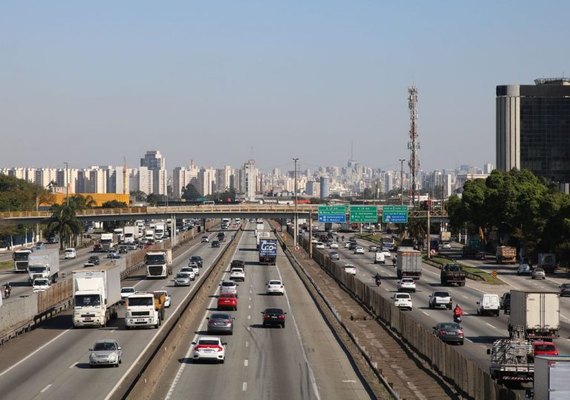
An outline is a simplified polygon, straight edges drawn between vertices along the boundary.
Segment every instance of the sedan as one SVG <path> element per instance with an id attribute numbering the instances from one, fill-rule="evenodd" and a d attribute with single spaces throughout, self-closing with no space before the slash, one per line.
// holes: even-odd
<path id="1" fill-rule="evenodd" d="M 119 259 L 120 257 L 119 253 L 116 251 L 112 250 L 107 253 L 107 258 L 110 259 Z"/>
<path id="2" fill-rule="evenodd" d="M 219 241 L 218 240 L 214 240 L 211 245 L 212 248 L 219 248 L 221 245 Z"/>
<path id="3" fill-rule="evenodd" d="M 329 247 L 331 249 L 338 249 L 339 247 L 338 243 L 334 242 L 332 242 Z"/>
<path id="4" fill-rule="evenodd" d="M 365 253 L 363 248 L 359 246 L 356 246 L 354 249 L 354 254 L 363 254 Z"/>
<path id="5" fill-rule="evenodd" d="M 560 296 L 563 297 L 569 297 L 570 295 L 570 284 L 566 283 L 560 286 Z"/>
<path id="6" fill-rule="evenodd" d="M 392 297 L 395 306 L 401 309 L 407 309 L 411 311 L 413 306 L 411 297 L 409 293 L 404 293 L 398 292 Z"/>
<path id="7" fill-rule="evenodd" d="M 100 257 L 96 255 L 94 255 L 89 257 L 87 262 L 95 265 L 99 265 L 100 263 Z"/>
<path id="8" fill-rule="evenodd" d="M 234 268 L 231 269 L 230 276 L 230 280 L 235 281 L 245 281 L 245 273 L 243 269 L 234 267 Z"/>
<path id="9" fill-rule="evenodd" d="M 228 293 L 237 295 L 237 288 L 238 286 L 236 282 L 230 280 L 228 281 L 222 281 L 220 284 L 220 294 Z"/>
<path id="10" fill-rule="evenodd" d="M 266 290 L 266 294 L 277 294 L 284 295 L 284 286 L 281 280 L 270 280 L 267 284 Z"/>
<path id="11" fill-rule="evenodd" d="M 226 343 L 222 342 L 220 337 L 212 336 L 199 336 L 196 341 L 192 342 L 193 347 L 192 352 L 192 357 L 194 361 L 203 361 L 201 360 L 216 361 L 224 364 L 225 358 L 225 349 Z"/>
<path id="12" fill-rule="evenodd" d="M 318 242 L 315 244 L 315 248 L 318 249 L 324 249 L 325 247 L 324 243 L 320 242 Z"/>
<path id="13" fill-rule="evenodd" d="M 370 252 L 374 252 L 378 251 L 378 247 L 375 245 L 369 245 L 368 250 Z"/>
<path id="14" fill-rule="evenodd" d="M 191 262 L 189 263 L 195 262 L 198 266 L 200 268 L 204 267 L 203 266 L 203 258 L 200 256 L 192 256 L 189 261 Z"/>
<path id="15" fill-rule="evenodd" d="M 190 277 L 191 280 L 195 280 L 196 276 L 195 271 L 193 267 L 182 267 L 180 271 L 178 272 L 188 273 Z"/>
<path id="16" fill-rule="evenodd" d="M 340 258 L 339 253 L 336 251 L 332 251 L 329 253 L 329 257 L 331 260 L 335 260 L 338 261 Z"/>
<path id="17" fill-rule="evenodd" d="M 415 282 L 413 278 L 401 278 L 399 282 L 398 283 L 398 291 L 402 292 L 405 291 L 410 291 L 415 292 L 416 290 L 416 286 Z"/>
<path id="18" fill-rule="evenodd" d="M 233 322 L 234 318 L 227 313 L 221 313 L 217 312 L 219 313 L 214 313 L 207 317 L 208 321 L 207 328 L 208 334 L 218 333 L 233 334 Z"/>
<path id="19" fill-rule="evenodd" d="M 267 308 L 262 312 L 263 316 L 263 327 L 271 326 L 276 325 L 281 326 L 283 329 L 285 326 L 285 318 L 286 312 L 279 308 Z"/>
<path id="20" fill-rule="evenodd" d="M 176 287 L 177 286 L 190 286 L 192 279 L 189 272 L 179 272 L 175 277 L 174 282 Z"/>
<path id="21" fill-rule="evenodd" d="M 238 306 L 238 299 L 236 295 L 237 294 L 229 293 L 223 293 L 218 296 L 217 305 L 217 309 L 219 310 L 228 309 L 233 310 L 237 310 Z"/>
<path id="22" fill-rule="evenodd" d="M 118 367 L 122 360 L 122 352 L 121 347 L 116 340 L 108 339 L 96 341 L 93 348 L 89 349 L 90 352 L 89 357 L 89 363 L 91 367 L 101 365 L 111 365 Z"/>
<path id="23" fill-rule="evenodd" d="M 452 322 L 446 322 L 440 323 L 433 327 L 433 333 L 440 339 L 444 342 L 449 343 L 456 343 L 460 345 L 464 345 L 464 333 L 462 327 L 458 323 Z"/>
<path id="24" fill-rule="evenodd" d="M 517 271 L 517 275 L 530 275 L 532 271 L 528 263 L 520 263 Z"/>
<path id="25" fill-rule="evenodd" d="M 207 236 L 202 236 L 201 241 L 203 243 L 208 243 L 209 241 L 209 237 Z"/>
<path id="26" fill-rule="evenodd" d="M 533 270 L 531 275 L 532 279 L 545 279 L 545 273 L 544 269 L 538 267 Z"/>
<path id="27" fill-rule="evenodd" d="M 346 264 L 344 267 L 344 272 L 351 275 L 355 276 L 356 274 L 356 267 L 352 264 Z"/>

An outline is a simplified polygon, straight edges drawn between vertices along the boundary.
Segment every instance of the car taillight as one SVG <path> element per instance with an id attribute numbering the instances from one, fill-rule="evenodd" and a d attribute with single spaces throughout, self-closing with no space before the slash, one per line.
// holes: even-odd
<path id="1" fill-rule="evenodd" d="M 459 330 L 457 331 L 459 335 L 464 335 L 464 334 L 463 330 Z"/>
<path id="2" fill-rule="evenodd" d="M 277 318 L 281 319 L 285 319 L 285 315 L 279 315 L 279 317 Z"/>
<path id="3" fill-rule="evenodd" d="M 441 331 L 440 329 L 440 334 L 443 335 L 445 335 L 447 333 L 446 330 L 442 329 Z"/>
<path id="4" fill-rule="evenodd" d="M 267 314 L 264 314 L 264 319 L 268 319 L 271 317 Z"/>

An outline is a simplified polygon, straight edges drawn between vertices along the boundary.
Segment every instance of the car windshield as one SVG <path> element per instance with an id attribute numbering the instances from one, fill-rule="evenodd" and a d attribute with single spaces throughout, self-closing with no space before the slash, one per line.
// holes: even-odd
<path id="1" fill-rule="evenodd" d="M 552 344 L 548 344 L 544 343 L 546 344 L 534 344 L 536 345 L 534 347 L 535 351 L 546 352 L 552 352 L 556 350 L 555 346 Z"/>
<path id="2" fill-rule="evenodd" d="M 35 280 L 34 281 L 34 285 L 39 286 L 41 286 L 48 285 L 49 281 L 46 279 L 41 279 L 43 280 L 37 279 Z"/>
<path id="3" fill-rule="evenodd" d="M 280 285 L 281 283 L 282 282 L 277 280 L 273 280 L 268 283 L 271 285 Z"/>
<path id="4" fill-rule="evenodd" d="M 234 287 L 236 284 L 234 282 L 224 281 L 226 282 L 222 282 L 222 286 L 227 287 Z"/>
<path id="5" fill-rule="evenodd" d="M 135 291 L 135 289 L 133 288 L 122 288 L 121 291 L 121 293 L 134 293 Z"/>
<path id="6" fill-rule="evenodd" d="M 448 265 L 448 270 L 451 272 L 456 272 L 461 270 L 461 267 L 459 265 L 455 264 L 450 264 L 452 265 Z"/>
<path id="7" fill-rule="evenodd" d="M 116 344 L 112 342 L 97 342 L 94 347 L 94 351 L 111 351 L 116 350 Z"/>
<path id="8" fill-rule="evenodd" d="M 455 323 L 443 323 L 439 325 L 440 327 L 440 329 L 451 330 L 455 330 L 460 329 L 460 325 Z"/>
<path id="9" fill-rule="evenodd" d="M 449 297 L 449 293 L 447 292 L 435 292 L 433 296 L 436 297 Z"/>
<path id="10" fill-rule="evenodd" d="M 176 275 L 176 278 L 186 278 L 190 275 L 186 272 L 181 272 Z"/>
<path id="11" fill-rule="evenodd" d="M 75 306 L 82 307 L 95 306 L 99 306 L 101 305 L 100 296 L 95 294 L 91 295 L 76 295 L 75 298 Z"/>
<path id="12" fill-rule="evenodd" d="M 235 298 L 235 295 L 234 294 L 224 293 L 219 295 L 220 298 Z"/>
<path id="13" fill-rule="evenodd" d="M 210 316 L 210 320 L 215 319 L 229 319 L 231 318 L 229 314 L 225 313 L 215 313 L 217 314 L 213 314 Z"/>
<path id="14" fill-rule="evenodd" d="M 132 297 L 132 296 L 127 299 L 129 307 L 132 306 L 149 306 L 153 305 L 154 301 L 154 297 Z"/>
<path id="15" fill-rule="evenodd" d="M 406 294 L 396 294 L 396 298 L 399 299 L 409 299 L 410 296 Z"/>
<path id="16" fill-rule="evenodd" d="M 209 340 L 211 339 L 205 340 L 207 339 L 202 339 L 198 341 L 199 346 L 200 345 L 219 345 L 219 341 L 215 339 Z"/>
<path id="17" fill-rule="evenodd" d="M 14 255 L 13 256 L 15 261 L 24 261 L 28 260 L 29 254 L 29 253 L 25 252 L 27 253 L 14 253 Z"/>
<path id="18" fill-rule="evenodd" d="M 283 314 L 283 310 L 281 309 L 266 309 L 264 313 L 274 315 Z"/>
<path id="19" fill-rule="evenodd" d="M 151 255 L 147 254 L 145 257 L 145 262 L 147 265 L 156 264 L 162 264 L 166 263 L 165 256 L 161 254 L 159 255 Z"/>

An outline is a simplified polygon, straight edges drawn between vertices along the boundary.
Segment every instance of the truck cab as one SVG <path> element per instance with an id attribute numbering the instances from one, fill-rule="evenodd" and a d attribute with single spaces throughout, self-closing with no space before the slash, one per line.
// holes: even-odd
<path id="1" fill-rule="evenodd" d="M 157 298 L 155 302 L 155 294 L 150 292 L 138 292 L 127 297 L 127 309 L 125 317 L 125 325 L 127 329 L 143 326 L 149 326 L 157 328 L 160 326 L 164 315 L 164 303 L 166 299 L 164 295 L 164 301 L 161 301 L 161 294 L 156 294 Z"/>
<path id="2" fill-rule="evenodd" d="M 159 278 L 166 279 L 168 275 L 172 275 L 172 253 L 170 249 L 169 250 L 163 251 L 147 252 L 145 256 L 145 263 L 147 271 L 147 278 Z"/>

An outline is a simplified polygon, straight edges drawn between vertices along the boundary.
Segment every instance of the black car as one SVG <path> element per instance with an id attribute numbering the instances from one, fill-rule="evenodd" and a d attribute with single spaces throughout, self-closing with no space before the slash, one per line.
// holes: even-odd
<path id="1" fill-rule="evenodd" d="M 100 263 L 100 257 L 98 256 L 90 256 L 87 262 L 88 263 L 95 265 L 99 265 Z"/>
<path id="2" fill-rule="evenodd" d="M 220 242 L 216 240 L 212 242 L 211 247 L 215 248 L 219 248 L 220 246 Z"/>
<path id="3" fill-rule="evenodd" d="M 560 286 L 560 296 L 563 297 L 570 297 L 570 284 L 566 283 Z"/>
<path id="4" fill-rule="evenodd" d="M 505 292 L 502 296 L 500 300 L 500 306 L 503 310 L 505 314 L 510 314 L 510 306 L 511 296 L 510 292 Z"/>
<path id="5" fill-rule="evenodd" d="M 230 270 L 233 268 L 241 268 L 245 270 L 245 263 L 243 260 L 235 259 L 233 261 L 232 259 L 230 266 Z"/>
<path id="6" fill-rule="evenodd" d="M 223 232 L 219 232 L 217 235 L 218 240 L 220 241 L 224 241 L 225 237 L 225 233 Z"/>
<path id="7" fill-rule="evenodd" d="M 267 308 L 262 312 L 263 316 L 263 327 L 271 326 L 276 325 L 281 326 L 283 329 L 285 326 L 285 318 L 286 312 L 279 308 Z"/>
<path id="8" fill-rule="evenodd" d="M 198 266 L 200 268 L 204 267 L 203 266 L 203 258 L 200 256 L 193 256 L 190 258 L 190 262 L 195 262 Z"/>

